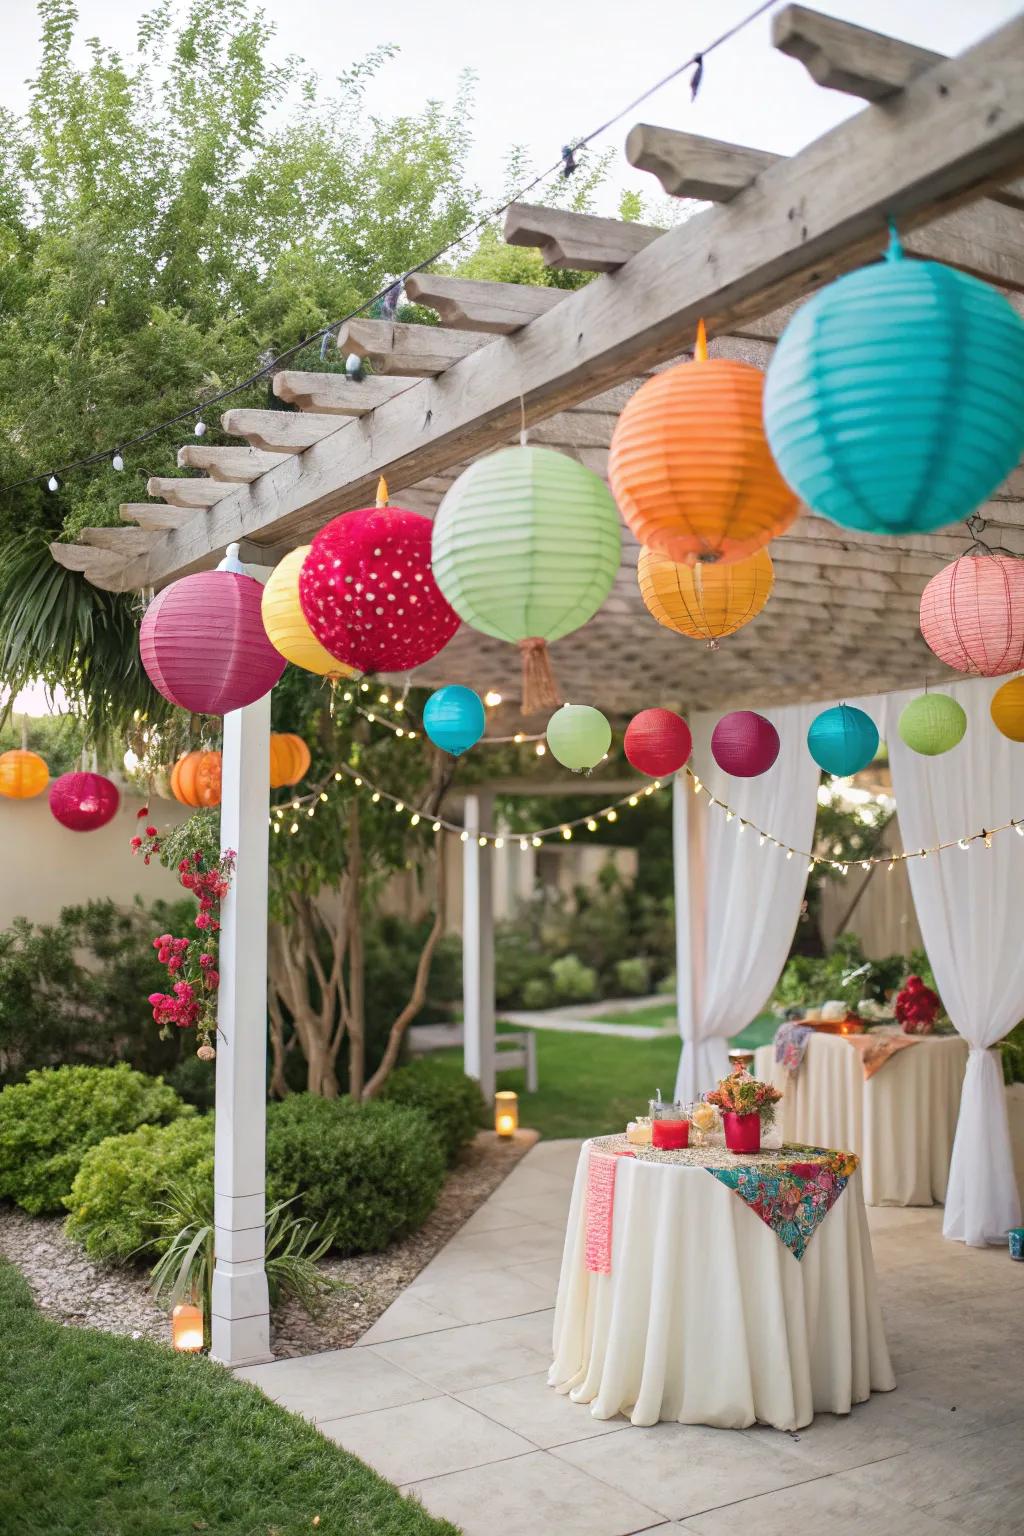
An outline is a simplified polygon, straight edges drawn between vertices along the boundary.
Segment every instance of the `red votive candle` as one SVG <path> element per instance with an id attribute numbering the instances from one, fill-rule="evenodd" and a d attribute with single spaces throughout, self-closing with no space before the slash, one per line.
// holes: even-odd
<path id="1" fill-rule="evenodd" d="M 673 1150 L 688 1148 L 690 1122 L 686 1119 L 672 1120 L 656 1118 L 652 1122 L 652 1145 L 663 1150 Z"/>

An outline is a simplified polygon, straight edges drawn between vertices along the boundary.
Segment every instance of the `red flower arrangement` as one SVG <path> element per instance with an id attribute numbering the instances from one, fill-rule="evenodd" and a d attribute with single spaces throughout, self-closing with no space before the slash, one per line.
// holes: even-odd
<path id="1" fill-rule="evenodd" d="M 162 934 L 152 940 L 159 961 L 167 968 L 171 991 L 151 993 L 148 1000 L 163 1035 L 169 1035 L 171 1028 L 195 1028 L 200 1042 L 196 1055 L 207 1061 L 216 1057 L 211 1038 L 216 1034 L 217 994 L 220 978 L 217 966 L 220 904 L 228 890 L 235 861 L 234 850 L 224 850 L 213 863 L 198 849 L 177 864 L 179 883 L 197 897 L 200 909 L 193 923 L 201 937 L 189 938 Z M 147 824 L 144 837 L 136 835 L 129 841 L 133 854 L 142 853 L 146 865 L 162 849 L 157 827 Z M 145 806 L 138 814 L 141 819 L 149 814 Z"/>
<path id="2" fill-rule="evenodd" d="M 784 1096 L 774 1085 L 757 1080 L 743 1068 L 739 1068 L 719 1082 L 716 1088 L 704 1095 L 706 1101 L 716 1105 L 722 1112 L 740 1115 L 758 1114 L 763 1125 L 770 1125 L 774 1118 L 776 1103 Z"/>
<path id="3" fill-rule="evenodd" d="M 895 1014 L 902 1027 L 903 1032 L 910 1034 L 926 1034 L 931 1032 L 941 1005 L 939 997 L 931 988 L 927 987 L 918 975 L 910 975 L 895 1000 Z"/>

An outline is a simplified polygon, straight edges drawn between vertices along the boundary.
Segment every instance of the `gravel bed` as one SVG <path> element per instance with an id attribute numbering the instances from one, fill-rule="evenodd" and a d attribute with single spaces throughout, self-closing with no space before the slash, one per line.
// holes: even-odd
<path id="1" fill-rule="evenodd" d="M 419 1231 L 381 1253 L 347 1259 L 327 1258 L 320 1267 L 344 1286 L 327 1297 L 315 1319 L 291 1302 L 276 1309 L 272 1322 L 274 1356 L 289 1357 L 353 1345 L 507 1175 L 537 1138 L 521 1131 L 512 1144 L 499 1142 L 493 1133 L 481 1132 L 448 1176 L 434 1211 Z M 31 1217 L 9 1205 L 0 1205 L 0 1252 L 23 1272 L 42 1312 L 66 1325 L 98 1328 L 111 1333 L 169 1342 L 168 1310 L 152 1301 L 145 1269 L 102 1265 L 87 1259 L 82 1249 L 63 1235 L 63 1217 Z"/>

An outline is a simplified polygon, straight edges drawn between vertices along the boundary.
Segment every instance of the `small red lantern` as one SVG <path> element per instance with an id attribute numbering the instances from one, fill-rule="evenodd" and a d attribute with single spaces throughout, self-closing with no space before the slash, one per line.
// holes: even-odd
<path id="1" fill-rule="evenodd" d="M 94 831 L 110 822 L 118 810 L 120 798 L 119 791 L 110 779 L 93 772 L 70 772 L 61 776 L 52 784 L 49 794 L 50 809 L 55 819 L 71 831 Z"/>
<path id="2" fill-rule="evenodd" d="M 431 562 L 432 520 L 420 514 L 387 504 L 387 486 L 382 479 L 376 506 L 346 513 L 329 522 L 314 539 L 299 576 L 299 593 L 303 613 L 316 639 L 335 657 L 362 673 L 404 671 L 428 661 L 444 647 L 460 625 L 458 616 L 442 595 L 434 579 Z"/>
<path id="3" fill-rule="evenodd" d="M 627 760 L 640 772 L 655 778 L 668 777 L 682 768 L 689 759 L 692 749 L 692 736 L 687 723 L 676 712 L 663 708 L 651 708 L 640 712 L 629 722 L 624 735 L 624 749 Z"/>
<path id="4" fill-rule="evenodd" d="M 184 577 L 165 588 L 150 605 L 143 618 L 140 631 L 140 649 L 143 665 L 155 688 L 171 702 L 194 713 L 222 715 L 251 704 L 271 690 L 283 672 L 287 661 L 268 640 L 261 616 L 263 587 L 244 573 L 233 544 L 219 569 Z"/>
<path id="5" fill-rule="evenodd" d="M 999 554 L 963 555 L 932 577 L 923 590 L 920 605 L 920 625 L 925 641 L 940 660 L 959 671 L 994 676 L 1014 672 L 1024 666 L 1024 561 Z"/>
<path id="6" fill-rule="evenodd" d="M 712 756 L 719 767 L 729 775 L 737 777 L 754 777 L 763 774 L 774 764 L 780 749 L 780 740 L 774 725 L 763 716 L 751 711 L 735 711 L 723 717 L 716 725 L 711 738 Z"/>

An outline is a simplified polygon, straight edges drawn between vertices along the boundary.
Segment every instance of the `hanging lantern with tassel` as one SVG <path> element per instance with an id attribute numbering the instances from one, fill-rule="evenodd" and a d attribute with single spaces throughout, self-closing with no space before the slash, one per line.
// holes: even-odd
<path id="1" fill-rule="evenodd" d="M 386 481 L 380 479 L 376 506 L 346 513 L 332 520 L 315 536 L 299 574 L 299 592 L 302 611 L 316 640 L 333 656 L 359 672 L 393 672 L 413 669 L 438 655 L 458 628 L 459 618 L 442 595 L 431 567 L 431 519 L 388 503 Z"/>
<path id="2" fill-rule="evenodd" d="M 768 601 L 774 581 L 773 563 L 766 550 L 760 550 L 742 560 L 728 563 L 687 565 L 677 563 L 651 549 L 643 548 L 640 553 L 637 574 L 641 596 L 649 612 L 659 623 L 681 634 L 705 641 L 708 649 L 717 649 L 719 639 L 734 633 L 758 615 Z"/>
<path id="3" fill-rule="evenodd" d="M 461 619 L 478 631 L 519 647 L 523 660 L 522 712 L 527 715 L 556 707 L 560 701 L 547 647 L 589 621 L 607 597 L 619 566 L 621 539 L 616 505 L 600 477 L 576 461 L 549 448 L 524 444 L 499 451 L 473 463 L 457 480 L 442 501 L 433 524 L 433 563 L 438 585 Z"/>
<path id="4" fill-rule="evenodd" d="M 612 737 L 611 727 L 603 714 L 592 706 L 564 704 L 549 719 L 546 732 L 547 745 L 556 760 L 574 772 L 588 772 L 598 764 L 608 752 Z"/>
<path id="5" fill-rule="evenodd" d="M 49 773 L 45 760 L 35 753 L 23 748 L 6 751 L 0 757 L 0 795 L 13 799 L 23 799 L 32 798 L 42 793 L 49 781 Z"/>
<path id="6" fill-rule="evenodd" d="M 963 555 L 932 577 L 924 588 L 920 603 L 920 628 L 925 641 L 940 660 L 957 671 L 997 677 L 1024 668 L 1024 560 L 996 553 Z"/>
<path id="7" fill-rule="evenodd" d="M 357 670 L 338 660 L 316 639 L 302 610 L 299 591 L 299 575 L 311 547 L 307 545 L 291 550 L 275 567 L 263 589 L 261 608 L 263 624 L 271 644 L 290 663 L 332 681 L 359 676 Z"/>
<path id="8" fill-rule="evenodd" d="M 609 483 L 626 522 L 643 545 L 678 563 L 738 561 L 751 555 L 794 522 L 799 502 L 775 465 L 761 419 L 765 374 L 749 363 L 723 358 L 708 359 L 703 320 L 699 327 L 693 359 L 649 378 L 622 410 L 612 438 L 609 461 Z"/>

